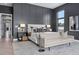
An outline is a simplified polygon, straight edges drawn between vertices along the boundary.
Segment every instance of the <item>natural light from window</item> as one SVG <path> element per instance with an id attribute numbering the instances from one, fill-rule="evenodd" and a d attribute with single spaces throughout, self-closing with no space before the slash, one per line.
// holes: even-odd
<path id="1" fill-rule="evenodd" d="M 58 30 L 64 30 L 64 10 L 60 10 L 62 11 L 58 11 L 57 16 L 58 26 Z"/>

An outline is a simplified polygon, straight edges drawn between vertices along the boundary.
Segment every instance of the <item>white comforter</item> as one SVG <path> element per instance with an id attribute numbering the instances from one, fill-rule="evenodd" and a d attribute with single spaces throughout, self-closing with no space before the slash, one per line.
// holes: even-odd
<path id="1" fill-rule="evenodd" d="M 38 33 L 32 33 L 32 34 L 30 38 L 31 40 L 37 44 L 41 44 L 42 47 L 49 47 L 53 46 L 67 43 L 72 42 L 74 41 L 74 37 L 72 36 L 68 36 L 67 33 L 65 33 L 61 36 L 59 32 L 42 32 Z M 41 41 L 39 41 L 38 37 L 39 39 L 39 37 L 39 33 L 41 37 Z"/>
<path id="2" fill-rule="evenodd" d="M 42 39 L 47 39 L 51 38 L 51 39 L 56 36 L 53 36 L 53 33 L 55 32 L 39 32 L 41 33 L 35 32 L 37 33 L 33 32 L 29 38 L 31 40 L 37 44 L 39 44 L 39 34 Z M 56 34 L 55 33 L 55 35 L 56 35 Z"/>

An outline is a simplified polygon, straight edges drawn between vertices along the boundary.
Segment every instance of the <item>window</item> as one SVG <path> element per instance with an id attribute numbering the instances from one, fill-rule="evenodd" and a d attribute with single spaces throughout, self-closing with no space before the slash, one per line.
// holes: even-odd
<path id="1" fill-rule="evenodd" d="M 63 27 L 64 25 L 64 19 L 59 19 L 58 22 L 58 26 Z"/>
<path id="2" fill-rule="evenodd" d="M 58 26 L 58 30 L 64 30 L 64 10 L 60 10 L 62 11 L 58 11 L 57 16 L 57 20 L 58 24 L 57 22 Z"/>
<path id="3" fill-rule="evenodd" d="M 64 18 L 64 10 L 60 10 L 62 11 L 59 11 L 57 15 L 58 17 L 56 18 Z"/>

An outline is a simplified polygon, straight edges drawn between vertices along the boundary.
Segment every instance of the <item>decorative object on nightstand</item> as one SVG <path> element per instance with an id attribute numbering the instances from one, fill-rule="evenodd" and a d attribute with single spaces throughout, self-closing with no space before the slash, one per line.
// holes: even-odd
<path id="1" fill-rule="evenodd" d="M 28 41 L 28 37 L 25 35 L 23 36 L 22 37 L 22 41 Z"/>
<path id="2" fill-rule="evenodd" d="M 25 40 L 23 41 L 27 40 L 26 41 L 28 40 L 27 32 L 17 32 L 17 35 L 18 41 L 22 41 Z M 27 39 L 25 39 L 25 38 L 26 38 Z"/>
<path id="3" fill-rule="evenodd" d="M 28 39 L 28 35 L 26 29 L 26 24 L 19 24 L 18 26 L 17 37 L 19 41 L 27 41 Z"/>

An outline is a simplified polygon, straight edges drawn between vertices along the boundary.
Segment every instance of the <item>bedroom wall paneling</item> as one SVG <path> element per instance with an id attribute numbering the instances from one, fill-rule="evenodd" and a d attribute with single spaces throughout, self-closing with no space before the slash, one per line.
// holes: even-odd
<path id="1" fill-rule="evenodd" d="M 52 9 L 47 8 L 34 5 L 25 3 L 15 3 L 13 4 L 13 8 L 14 12 L 13 10 L 14 18 L 13 16 L 14 22 L 14 29 L 13 30 L 14 34 L 14 38 L 16 38 L 17 28 L 15 26 L 21 23 L 28 24 L 51 24 L 51 20 L 53 20 L 52 11 Z"/>

